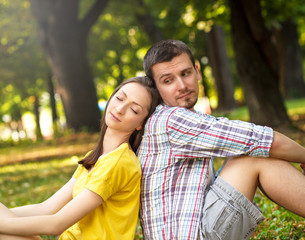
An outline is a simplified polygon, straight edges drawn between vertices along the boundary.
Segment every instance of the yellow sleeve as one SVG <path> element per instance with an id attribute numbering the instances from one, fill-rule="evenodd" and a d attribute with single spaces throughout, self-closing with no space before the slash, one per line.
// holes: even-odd
<path id="1" fill-rule="evenodd" d="M 102 197 L 104 201 L 117 192 L 125 186 L 130 182 L 134 175 L 138 173 L 138 169 L 133 162 L 134 160 L 130 157 L 129 153 L 129 149 L 125 147 L 111 153 L 100 159 L 97 163 L 93 170 L 89 181 L 86 185 L 86 188 L 96 193 Z"/>
<path id="2" fill-rule="evenodd" d="M 77 180 L 79 176 L 80 176 L 83 169 L 83 166 L 79 164 L 72 177 L 76 178 Z"/>
<path id="3" fill-rule="evenodd" d="M 77 180 L 78 178 L 81 174 L 84 169 L 84 168 L 82 164 L 78 164 L 78 166 L 72 177 L 76 178 Z M 85 157 L 92 152 L 90 151 L 87 153 L 86 153 Z"/>

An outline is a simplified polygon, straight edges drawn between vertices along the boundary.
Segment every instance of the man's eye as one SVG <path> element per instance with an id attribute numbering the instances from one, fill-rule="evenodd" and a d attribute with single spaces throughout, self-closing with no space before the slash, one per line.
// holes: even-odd
<path id="1" fill-rule="evenodd" d="M 172 81 L 169 79 L 165 79 L 163 82 L 166 84 L 170 83 Z"/>

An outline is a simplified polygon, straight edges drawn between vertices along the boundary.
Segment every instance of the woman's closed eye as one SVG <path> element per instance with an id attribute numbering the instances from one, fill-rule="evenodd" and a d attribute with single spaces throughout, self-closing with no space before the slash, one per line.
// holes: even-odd
<path id="1" fill-rule="evenodd" d="M 136 114 L 138 114 L 138 110 L 135 109 L 131 107 L 131 110 Z"/>
<path id="2" fill-rule="evenodd" d="M 116 99 L 120 101 L 124 100 L 119 96 L 116 96 Z"/>

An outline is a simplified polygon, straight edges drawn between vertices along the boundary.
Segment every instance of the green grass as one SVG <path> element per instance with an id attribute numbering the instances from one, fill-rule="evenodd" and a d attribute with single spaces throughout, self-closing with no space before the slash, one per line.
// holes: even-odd
<path id="1" fill-rule="evenodd" d="M 267 240 L 272 239 L 290 240 L 305 239 L 305 223 L 304 218 L 298 216 L 290 212 L 289 212 L 275 204 L 264 196 L 258 192 L 255 197 L 255 201 L 263 212 L 263 213 L 266 218 L 263 223 L 260 224 L 255 234 L 252 238 L 253 239 Z"/>
<path id="2" fill-rule="evenodd" d="M 292 118 L 293 118 L 297 115 L 304 115 L 305 113 L 305 98 L 301 98 L 303 99 L 297 99 L 287 100 L 285 103 L 286 108 L 289 116 Z M 236 119 L 245 121 L 249 121 L 249 114 L 248 110 L 246 106 L 242 106 L 228 113 L 224 113 L 226 114 L 216 112 L 215 115 L 218 116 L 222 116 L 227 117 L 230 119 Z"/>
<path id="3" fill-rule="evenodd" d="M 291 117 L 291 115 L 300 114 L 304 114 L 305 112 L 305 98 L 301 99 L 297 99 L 291 100 L 286 101 L 286 108 L 288 109 L 288 113 Z"/>
<path id="4" fill-rule="evenodd" d="M 30 204 L 38 203 L 47 199 L 68 181 L 76 168 L 77 162 L 77 157 L 69 157 L 71 158 L 60 159 L 56 159 L 49 161 L 11 165 L 4 166 L 0 167 L 0 201 L 8 207 L 10 208 Z M 56 237 L 43 236 L 43 239 L 56 239 Z"/>
<path id="5" fill-rule="evenodd" d="M 75 157 L 61 160 L 57 159 L 50 161 L 9 165 L 0 167 L 0 200 L 9 207 L 14 207 L 27 204 L 40 202 L 48 198 L 64 184 L 68 180 L 75 169 L 76 165 Z"/>

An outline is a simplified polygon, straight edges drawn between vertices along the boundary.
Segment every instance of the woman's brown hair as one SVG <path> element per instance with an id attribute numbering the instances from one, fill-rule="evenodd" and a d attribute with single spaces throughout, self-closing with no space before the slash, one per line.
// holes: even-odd
<path id="1" fill-rule="evenodd" d="M 143 124 L 144 126 L 147 120 L 154 111 L 156 107 L 161 101 L 160 95 L 155 87 L 153 83 L 148 77 L 144 76 L 142 77 L 134 77 L 127 80 L 120 84 L 114 91 L 107 102 L 105 110 L 100 122 L 101 126 L 100 136 L 97 144 L 94 150 L 93 150 L 86 156 L 81 160 L 78 163 L 83 165 L 86 169 L 90 169 L 94 166 L 96 162 L 103 152 L 103 145 L 104 137 L 107 127 L 105 120 L 105 114 L 107 110 L 109 102 L 116 93 L 125 85 L 129 83 L 137 83 L 146 88 L 147 92 L 150 94 L 151 100 L 150 110 L 149 108 L 148 114 L 144 120 Z M 135 130 L 130 137 L 129 142 L 134 152 L 136 152 L 138 147 L 140 144 L 145 128 L 143 127 L 140 131 Z"/>

